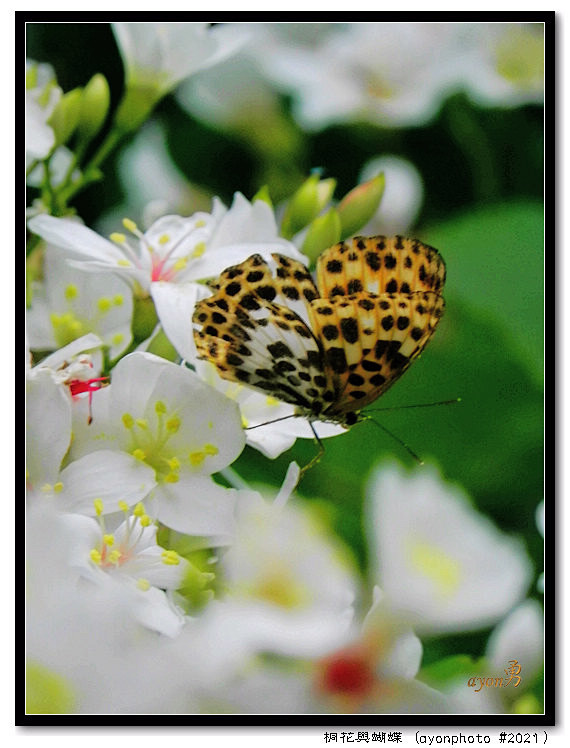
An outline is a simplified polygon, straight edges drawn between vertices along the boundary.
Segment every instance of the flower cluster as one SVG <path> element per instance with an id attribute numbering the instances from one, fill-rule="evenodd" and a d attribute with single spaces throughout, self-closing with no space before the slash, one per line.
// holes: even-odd
<path id="1" fill-rule="evenodd" d="M 196 107 L 196 94 L 212 74 L 221 81 L 233 58 L 244 85 L 259 82 L 239 70 L 266 56 L 261 82 L 295 89 L 294 112 L 310 128 L 363 113 L 364 92 L 375 116 L 397 122 L 431 117 L 451 83 L 444 62 L 431 54 L 434 32 L 448 48 L 461 43 L 449 31 L 404 25 L 396 39 L 390 24 L 315 24 L 315 43 L 292 33 L 286 46 L 277 26 L 117 23 L 113 28 L 125 66 L 125 95 L 111 117 L 108 82 L 97 76 L 83 88 L 63 93 L 50 66 L 30 62 L 27 73 L 27 166 L 34 199 L 28 209 L 26 595 L 27 714 L 260 714 L 401 714 L 500 713 L 536 707 L 531 687 L 542 667 L 542 610 L 530 595 L 535 572 L 524 545 L 478 511 L 467 494 L 434 465 L 407 469 L 394 460 L 373 459 L 362 490 L 365 563 L 336 525 L 328 503 L 315 488 L 302 495 L 298 462 L 272 462 L 302 439 L 312 439 L 312 423 L 294 416 L 294 407 L 244 385 L 223 380 L 212 365 L 198 358 L 192 328 L 194 305 L 212 293 L 210 284 L 227 268 L 257 254 L 268 260 L 276 252 L 312 268 L 322 249 L 358 232 L 399 231 L 415 222 L 422 202 L 422 180 L 412 164 L 387 154 L 362 169 L 360 183 L 338 198 L 335 180 L 314 171 L 274 207 L 266 187 L 249 199 L 236 190 L 230 200 L 201 195 L 184 181 L 185 199 L 196 204 L 186 211 L 170 203 L 181 197 L 177 188 L 160 196 L 145 189 L 125 202 L 137 215 L 124 214 L 108 232 L 109 216 L 92 229 L 75 213 L 74 196 L 102 177 L 105 158 L 148 120 L 159 101 L 192 75 L 178 95 Z M 475 38 L 461 23 L 455 33 L 471 41 L 465 49 L 464 82 L 473 96 L 490 96 L 499 73 L 505 86 L 539 96 L 535 70 L 512 67 L 526 39 L 536 43 L 535 28 L 522 27 L 490 36 L 496 58 L 483 82 L 466 74 L 484 63 Z M 474 631 L 488 631 L 480 661 L 422 662 L 425 640 Z M 470 672 L 501 672 L 513 658 L 523 667 L 524 686 L 481 695 L 465 687 Z M 246 118 L 229 111 L 242 97 L 229 95 L 221 118 L 226 121 Z M 152 121 L 138 136 L 163 141 L 161 125 Z M 332 438 L 347 430 L 319 422 L 317 435 Z M 160 157 L 165 186 L 182 178 Z M 402 53 L 413 47 L 415 69 L 402 65 Z M 423 79 L 409 87 L 419 66 Z M 121 153 L 137 147 L 136 137 Z"/>

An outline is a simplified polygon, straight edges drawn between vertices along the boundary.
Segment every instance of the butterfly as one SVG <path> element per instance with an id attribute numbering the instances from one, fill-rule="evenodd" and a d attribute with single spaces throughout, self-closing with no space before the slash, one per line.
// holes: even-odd
<path id="1" fill-rule="evenodd" d="M 310 421 L 325 420 L 347 427 L 362 419 L 361 410 L 386 392 L 427 346 L 444 311 L 442 292 L 446 275 L 445 263 L 437 250 L 415 239 L 381 236 L 357 237 L 332 245 L 318 257 L 316 272 L 316 285 L 310 272 L 302 263 L 277 253 L 268 262 L 257 254 L 223 271 L 218 280 L 210 283 L 213 295 L 197 303 L 193 317 L 194 335 L 199 357 L 211 361 L 222 378 L 247 385 L 295 406 L 295 415 L 306 417 Z"/>

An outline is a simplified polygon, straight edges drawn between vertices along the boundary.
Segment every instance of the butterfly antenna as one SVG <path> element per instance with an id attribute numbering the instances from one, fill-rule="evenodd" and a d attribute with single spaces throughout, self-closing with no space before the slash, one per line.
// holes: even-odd
<path id="1" fill-rule="evenodd" d="M 319 462 L 323 455 L 325 451 L 324 446 L 313 425 L 310 420 L 309 423 L 315 439 L 318 445 L 319 449 L 318 453 L 312 458 L 308 464 L 301 468 L 299 475 L 298 483 L 299 483 L 307 471 Z"/>
<path id="2" fill-rule="evenodd" d="M 251 426 L 246 427 L 245 430 L 250 430 L 258 428 L 267 425 L 275 423 L 291 418 L 298 417 L 298 414 L 291 414 L 286 416 L 280 417 L 275 419 Z"/>
<path id="3" fill-rule="evenodd" d="M 373 423 L 381 429 L 395 440 L 409 453 L 412 458 L 422 466 L 425 464 L 423 460 L 399 437 L 384 426 L 378 422 L 374 420 L 371 416 L 365 416 L 366 420 Z"/>
<path id="4" fill-rule="evenodd" d="M 381 412 L 405 409 L 414 408 L 430 407 L 444 405 L 455 404 L 461 402 L 462 399 L 459 397 L 453 399 L 428 403 L 413 404 L 378 408 L 367 409 L 367 413 L 370 412 Z"/>

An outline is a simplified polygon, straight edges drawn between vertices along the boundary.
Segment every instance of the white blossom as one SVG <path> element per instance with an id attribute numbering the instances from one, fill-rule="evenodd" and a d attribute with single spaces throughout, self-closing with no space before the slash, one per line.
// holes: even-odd
<path id="1" fill-rule="evenodd" d="M 111 24 L 126 70 L 127 85 L 153 85 L 159 88 L 162 94 L 175 87 L 180 81 L 201 69 L 215 64 L 234 52 L 245 40 L 239 32 L 239 27 L 231 26 L 211 27 L 209 23 L 197 22 L 158 23 L 154 21 L 132 23 L 118 22 Z"/>
<path id="2" fill-rule="evenodd" d="M 408 619 L 419 633 L 476 629 L 494 623 L 503 616 L 522 598 L 528 587 L 532 571 L 530 562 L 522 545 L 517 539 L 501 533 L 493 524 L 470 505 L 464 493 L 457 486 L 444 482 L 436 469 L 428 466 L 409 472 L 392 463 L 375 469 L 367 489 L 368 502 L 367 509 L 372 576 L 381 587 L 394 610 Z"/>
<path id="3" fill-rule="evenodd" d="M 31 350 L 51 350 L 58 349 L 89 333 L 94 333 L 108 346 L 111 359 L 115 358 L 125 350 L 131 341 L 131 322 L 133 306 L 131 290 L 123 280 L 103 273 L 88 273 L 70 266 L 61 252 L 51 245 L 46 245 L 44 257 L 44 277 L 42 282 L 35 285 L 31 308 L 27 312 L 27 331 Z M 71 225 L 82 227 L 74 222 L 65 221 Z M 50 219 L 49 215 L 40 218 Z"/>
<path id="4" fill-rule="evenodd" d="M 71 453 L 74 460 L 96 453 L 100 450 L 111 451 L 134 459 L 152 471 L 157 484 L 147 501 L 149 513 L 168 527 L 194 536 L 209 536 L 210 542 L 229 543 L 232 537 L 234 521 L 234 508 L 237 492 L 219 485 L 210 477 L 232 463 L 244 448 L 244 437 L 237 405 L 206 384 L 189 370 L 148 353 L 137 352 L 124 357 L 113 369 L 110 386 L 101 391 L 93 405 L 93 424 L 87 425 L 84 418 L 74 420 L 74 440 Z"/>

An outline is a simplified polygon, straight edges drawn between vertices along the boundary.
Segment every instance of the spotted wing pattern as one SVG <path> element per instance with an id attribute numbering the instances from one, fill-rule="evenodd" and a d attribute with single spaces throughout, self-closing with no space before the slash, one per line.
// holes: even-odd
<path id="1" fill-rule="evenodd" d="M 256 304 L 271 302 L 287 307 L 307 323 L 309 322 L 307 304 L 319 295 L 310 272 L 303 264 L 291 258 L 274 253 L 270 261 L 266 262 L 259 254 L 255 254 L 240 264 L 226 269 L 215 282 L 209 285 L 215 291 L 223 291 L 222 296 L 235 301 L 245 310 L 256 308 Z"/>
<path id="2" fill-rule="evenodd" d="M 395 382 L 427 345 L 444 310 L 444 301 L 440 294 L 445 280 L 445 264 L 436 249 L 411 238 L 378 236 L 368 238 L 358 237 L 335 245 L 322 254 L 317 265 L 317 288 L 306 266 L 292 259 L 274 254 L 268 263 L 259 254 L 223 272 L 217 282 L 211 284 L 215 294 L 197 304 L 193 319 L 197 327 L 195 337 L 199 355 L 212 361 L 223 378 L 244 383 L 298 406 L 301 413 L 343 423 L 354 422 L 346 417 L 375 400 Z"/>
<path id="3" fill-rule="evenodd" d="M 317 284 L 320 296 L 325 297 L 348 295 L 365 291 L 372 294 L 395 293 L 408 294 L 419 291 L 441 293 L 445 280 L 446 271 L 445 264 L 437 250 L 414 239 L 408 239 L 401 236 L 387 237 L 383 236 L 367 237 L 357 237 L 334 245 L 320 255 L 317 265 Z"/>
<path id="4" fill-rule="evenodd" d="M 303 318 L 308 319 L 308 301 L 317 295 L 311 276 L 303 265 L 286 257 L 274 256 L 275 279 L 268 265 L 259 255 L 254 255 L 242 264 L 225 270 L 218 282 L 214 295 L 198 303 L 192 320 L 202 326 L 194 333 L 199 356 L 212 361 L 223 378 L 244 383 L 317 415 L 334 399 L 330 373 L 325 370 L 322 348 Z M 294 305 L 302 315 L 293 310 Z"/>
<path id="5" fill-rule="evenodd" d="M 425 347 L 443 313 L 444 305 L 442 297 L 432 292 L 418 292 L 407 295 L 397 294 L 375 294 L 363 293 L 336 297 L 327 300 L 319 299 L 311 303 L 312 328 L 322 342 L 326 367 L 331 371 L 335 396 L 334 402 L 326 409 L 326 416 L 334 418 L 370 404 L 388 389 L 401 375 Z"/>

